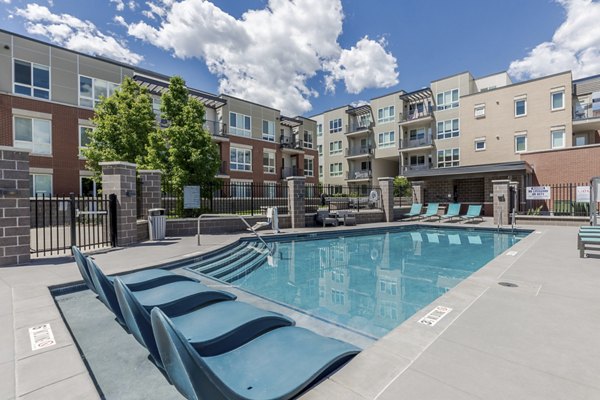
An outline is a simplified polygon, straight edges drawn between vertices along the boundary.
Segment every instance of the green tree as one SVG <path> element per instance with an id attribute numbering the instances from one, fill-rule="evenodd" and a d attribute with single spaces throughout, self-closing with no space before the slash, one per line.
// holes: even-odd
<path id="1" fill-rule="evenodd" d="M 82 153 L 86 158 L 87 167 L 94 172 L 97 180 L 102 172 L 98 162 L 107 161 L 124 161 L 141 164 L 146 156 L 146 149 L 150 133 L 156 130 L 156 122 L 152 107 L 152 101 L 145 88 L 140 87 L 132 78 L 126 77 L 119 88 L 113 95 L 107 98 L 102 98 L 95 110 L 95 114 L 92 120 L 95 126 L 93 130 L 88 131 L 88 137 L 89 141 Z"/>
<path id="2" fill-rule="evenodd" d="M 399 197 L 410 196 L 412 192 L 412 187 L 410 183 L 406 177 L 400 176 L 396 176 L 394 179 L 393 183 L 394 189 L 394 196 Z"/>
<path id="3" fill-rule="evenodd" d="M 199 184 L 213 181 L 220 164 L 220 156 L 217 145 L 213 143 L 210 133 L 204 129 L 205 113 L 203 104 L 196 99 L 190 97 L 184 81 L 181 77 L 172 77 L 170 82 L 168 91 L 163 94 L 161 100 L 161 106 L 162 118 L 168 121 L 168 127 L 154 131 L 150 136 L 147 149 L 146 166 L 155 169 L 160 169 L 173 185 L 180 187 L 186 184 Z"/>

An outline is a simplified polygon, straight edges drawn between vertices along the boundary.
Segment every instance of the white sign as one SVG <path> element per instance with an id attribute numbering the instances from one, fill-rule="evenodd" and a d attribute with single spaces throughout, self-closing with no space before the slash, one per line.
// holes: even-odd
<path id="1" fill-rule="evenodd" d="M 526 187 L 526 200 L 549 200 L 551 197 L 551 190 L 550 186 L 538 186 L 536 187 Z"/>
<path id="2" fill-rule="evenodd" d="M 56 344 L 49 322 L 45 324 L 43 324 L 29 328 L 29 332 L 32 350 L 33 351 L 38 350 L 52 346 Z"/>
<path id="3" fill-rule="evenodd" d="M 577 186 L 576 189 L 576 202 L 590 203 L 590 193 L 591 191 L 589 186 Z"/>
<path id="4" fill-rule="evenodd" d="M 200 208 L 200 186 L 184 186 L 184 209 L 195 209 Z"/>
<path id="5" fill-rule="evenodd" d="M 448 307 L 442 306 L 437 306 L 425 316 L 418 321 L 420 323 L 429 326 L 434 326 L 438 322 L 445 316 L 453 309 Z"/>

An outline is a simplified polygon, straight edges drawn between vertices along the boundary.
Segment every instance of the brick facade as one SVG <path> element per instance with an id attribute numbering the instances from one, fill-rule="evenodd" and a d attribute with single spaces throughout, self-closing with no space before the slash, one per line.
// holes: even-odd
<path id="1" fill-rule="evenodd" d="M 585 183 L 595 176 L 600 176 L 600 145 L 594 145 L 592 146 L 575 147 L 558 150 L 525 154 L 521 155 L 521 159 L 529 163 L 534 171 L 534 175 L 533 184 Z"/>
<path id="2" fill-rule="evenodd" d="M 161 207 L 161 171 L 157 170 L 139 170 L 138 172 L 141 182 L 141 194 L 142 200 L 140 205 L 142 209 L 138 210 L 138 214 L 145 218 L 148 216 L 148 210 Z"/>

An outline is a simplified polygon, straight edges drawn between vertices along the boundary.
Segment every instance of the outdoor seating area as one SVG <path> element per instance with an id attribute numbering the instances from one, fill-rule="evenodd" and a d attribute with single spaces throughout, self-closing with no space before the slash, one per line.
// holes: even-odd
<path id="1" fill-rule="evenodd" d="M 402 220 L 419 220 L 426 221 L 438 218 L 438 222 L 445 221 L 451 222 L 456 220 L 459 222 L 474 222 L 478 220 L 483 223 L 483 218 L 481 215 L 482 209 L 482 205 L 478 205 L 470 204 L 465 215 L 460 212 L 462 205 L 461 203 L 450 203 L 447 208 L 445 214 L 440 214 L 440 203 L 428 203 L 426 207 L 426 212 L 422 212 L 424 204 L 418 203 L 413 203 L 409 212 L 402 215 Z"/>
<path id="2" fill-rule="evenodd" d="M 586 255 L 586 251 L 593 251 L 600 252 L 600 226 L 583 226 L 579 228 L 577 244 L 577 247 L 579 251 L 580 258 L 584 258 Z"/>
<path id="3" fill-rule="evenodd" d="M 94 260 L 84 255 L 74 245 L 72 249 L 84 283 L 115 316 L 116 320 L 148 351 L 154 364 L 163 371 L 179 392 L 187 398 L 229 399 L 234 398 L 292 398 L 338 368 L 360 352 L 359 348 L 343 341 L 323 336 L 306 329 L 294 326 L 296 321 L 281 314 L 265 310 L 238 300 L 234 294 L 207 286 L 194 279 L 159 269 L 150 269 L 114 277 L 106 276 Z M 267 360 L 261 355 L 268 351 L 270 356 Z M 283 363 L 287 368 L 281 370 Z"/>
<path id="4" fill-rule="evenodd" d="M 315 216 L 315 222 L 320 226 L 337 226 L 341 224 L 345 226 L 353 226 L 357 224 L 356 216 L 354 212 L 347 210 L 332 211 L 324 210 L 318 210 Z"/>

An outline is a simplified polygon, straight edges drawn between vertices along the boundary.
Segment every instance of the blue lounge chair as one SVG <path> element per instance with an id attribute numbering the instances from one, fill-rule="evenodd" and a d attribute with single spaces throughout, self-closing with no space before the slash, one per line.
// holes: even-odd
<path id="1" fill-rule="evenodd" d="M 450 220 L 450 221 L 454 218 L 460 217 L 460 211 L 461 203 L 452 203 L 448 205 L 448 209 L 444 215 L 440 216 L 439 220 Z"/>
<path id="2" fill-rule="evenodd" d="M 294 321 L 280 314 L 260 309 L 246 303 L 235 301 L 219 301 L 215 303 L 202 305 L 191 311 L 182 314 L 177 309 L 165 307 L 158 303 L 157 308 L 165 310 L 170 316 L 173 323 L 199 353 L 205 356 L 220 354 L 240 346 L 259 335 L 269 330 L 284 326 L 294 325 Z M 139 292 L 131 292 L 118 278 L 115 282 L 115 287 L 122 314 L 131 333 L 149 352 L 156 364 L 162 368 L 162 364 L 152 329 L 150 313 L 152 306 L 144 306 L 138 299 Z"/>
<path id="3" fill-rule="evenodd" d="M 422 220 L 426 220 L 430 218 L 439 218 L 438 212 L 439 208 L 439 203 L 428 203 L 426 213 L 422 214 Z"/>
<path id="4" fill-rule="evenodd" d="M 480 205 L 469 205 L 468 209 L 466 214 L 460 216 L 460 219 L 466 222 L 467 221 L 474 221 L 475 219 L 479 219 L 483 222 L 483 219 L 480 214 L 481 214 L 482 206 Z"/>
<path id="5" fill-rule="evenodd" d="M 600 250 L 599 245 L 600 247 L 600 230 L 596 230 L 594 229 L 590 230 L 584 229 L 580 229 L 578 233 L 577 242 L 577 247 L 580 253 L 580 258 L 585 257 L 585 250 Z"/>
<path id="6" fill-rule="evenodd" d="M 166 372 L 174 386 L 188 399 L 288 399 L 294 397 L 318 380 L 330 373 L 348 361 L 361 350 L 356 347 L 338 340 L 321 336 L 303 328 L 293 327 L 284 327 L 272 330 L 259 336 L 242 346 L 226 353 L 211 357 L 204 357 L 195 350 L 167 316 L 158 309 L 153 309 L 151 314 L 152 326 L 159 350 Z"/>
<path id="7" fill-rule="evenodd" d="M 192 281 L 196 281 L 195 279 L 173 273 L 166 270 L 156 268 L 125 274 L 120 276 L 123 282 L 132 290 L 142 290 L 157 286 L 165 283 L 185 280 Z M 91 290 L 95 293 L 99 293 L 94 284 L 88 263 L 89 257 L 86 257 L 76 246 L 72 246 L 72 250 L 80 273 L 86 285 Z M 114 279 L 114 276 L 105 276 L 111 283 Z M 99 267 L 94 263 L 97 269 Z"/>
<path id="8" fill-rule="evenodd" d="M 235 299 L 235 296 L 229 293 L 221 291 L 213 290 L 198 282 L 189 278 L 183 276 L 171 274 L 185 279 L 174 281 L 170 280 L 161 285 L 156 285 L 150 288 L 142 289 L 135 292 L 141 303 L 150 307 L 161 305 L 168 305 L 174 307 L 183 313 L 203 304 L 213 301 Z M 117 299 L 114 285 L 114 281 L 109 279 L 100 269 L 93 260 L 88 258 L 88 264 L 93 283 L 97 290 L 98 297 L 115 315 L 117 319 L 122 325 L 126 325 Z M 128 285 L 124 279 L 119 278 L 121 282 Z"/>
<path id="9" fill-rule="evenodd" d="M 421 216 L 422 208 L 422 204 L 420 203 L 413 203 L 409 212 L 403 215 L 403 219 L 410 219 L 415 217 L 419 217 Z"/>

